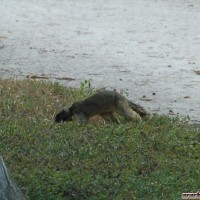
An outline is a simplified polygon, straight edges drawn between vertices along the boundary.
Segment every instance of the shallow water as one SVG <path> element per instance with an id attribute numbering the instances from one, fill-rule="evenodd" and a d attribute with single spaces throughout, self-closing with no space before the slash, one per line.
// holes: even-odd
<path id="1" fill-rule="evenodd" d="M 28 75 L 33 75 L 50 77 L 54 80 L 56 78 L 72 78 L 76 80 L 59 80 L 63 85 L 78 87 L 82 80 L 91 79 L 92 86 L 96 87 L 115 88 L 119 91 L 122 90 L 128 93 L 128 98 L 137 102 L 153 112 L 184 116 L 189 115 L 193 121 L 200 121 L 200 94 L 199 90 L 200 78 L 194 71 L 200 69 L 200 1 L 192 0 L 142 0 L 138 1 L 126 0 L 86 0 L 82 1 L 74 0 L 37 0 L 10 1 L 0 0 L 0 63 L 1 77 L 15 77 L 22 78 Z"/>

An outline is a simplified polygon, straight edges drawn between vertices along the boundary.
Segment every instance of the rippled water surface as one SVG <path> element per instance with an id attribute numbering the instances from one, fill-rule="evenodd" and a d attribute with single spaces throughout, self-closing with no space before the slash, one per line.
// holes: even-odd
<path id="1" fill-rule="evenodd" d="M 128 98 L 157 113 L 188 115 L 195 121 L 200 121 L 200 76 L 197 72 L 200 68 L 200 1 L 192 0 L 142 0 L 138 1 L 126 0 L 58 0 L 37 0 L 14 0 L 10 1 L 0 0 L 0 73 L 1 77 L 15 77 L 24 78 L 28 75 L 45 76 L 53 79 L 60 78 L 72 78 L 76 80 L 60 80 L 61 83 L 67 86 L 79 86 L 80 82 L 86 79 L 92 79 L 92 86 L 99 87 L 114 88 L 128 92 Z"/>

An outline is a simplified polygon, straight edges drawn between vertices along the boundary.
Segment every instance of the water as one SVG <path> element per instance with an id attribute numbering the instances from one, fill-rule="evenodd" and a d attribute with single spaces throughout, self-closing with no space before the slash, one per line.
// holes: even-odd
<path id="1" fill-rule="evenodd" d="M 185 116 L 189 115 L 192 121 L 200 121 L 200 95 L 199 91 L 200 77 L 193 71 L 200 70 L 200 25 L 200 2 L 195 0 L 164 0 L 142 0 L 138 1 L 126 0 L 86 0 L 82 1 L 74 0 L 37 0 L 10 1 L 0 0 L 0 71 L 0 77 L 13 77 L 24 78 L 28 75 L 46 76 L 53 79 L 67 77 L 76 79 L 72 81 L 60 80 L 63 85 L 78 87 L 81 81 L 91 79 L 92 86 L 96 87 L 115 88 L 119 91 L 122 90 L 128 93 L 128 98 L 142 105 L 153 112 Z"/>

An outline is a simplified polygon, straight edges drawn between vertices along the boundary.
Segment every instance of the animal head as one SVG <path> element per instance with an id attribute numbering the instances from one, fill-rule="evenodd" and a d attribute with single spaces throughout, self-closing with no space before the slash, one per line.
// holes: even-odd
<path id="1" fill-rule="evenodd" d="M 72 114 L 70 110 L 71 109 L 63 109 L 63 110 L 56 114 L 55 118 L 55 122 L 57 123 L 63 121 L 63 122 L 67 121 L 71 121 L 72 119 Z"/>

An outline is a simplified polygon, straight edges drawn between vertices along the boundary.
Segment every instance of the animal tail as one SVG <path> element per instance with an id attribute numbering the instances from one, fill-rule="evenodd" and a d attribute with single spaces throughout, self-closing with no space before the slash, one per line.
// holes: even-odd
<path id="1" fill-rule="evenodd" d="M 129 105 L 131 108 L 133 110 L 138 113 L 141 117 L 146 117 L 150 115 L 143 107 L 130 101 L 128 101 Z"/>

